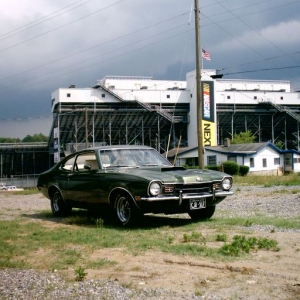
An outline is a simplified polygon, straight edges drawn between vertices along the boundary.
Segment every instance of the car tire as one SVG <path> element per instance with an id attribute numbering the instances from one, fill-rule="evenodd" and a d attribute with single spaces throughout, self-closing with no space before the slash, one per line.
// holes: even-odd
<path id="1" fill-rule="evenodd" d="M 191 219 L 196 220 L 203 220 L 208 219 L 212 217 L 215 211 L 215 206 L 209 206 L 207 207 L 202 209 L 194 210 L 190 210 L 188 213 L 191 218 Z"/>
<path id="2" fill-rule="evenodd" d="M 68 206 L 65 202 L 61 194 L 57 189 L 52 195 L 51 198 L 51 209 L 54 216 L 57 216 L 62 217 L 67 216 L 71 213 L 72 207 Z"/>
<path id="3" fill-rule="evenodd" d="M 137 214 L 136 209 L 132 200 L 129 196 L 124 193 L 122 194 L 118 194 L 116 197 L 114 206 L 117 219 L 117 221 L 120 225 L 124 226 L 128 226 L 133 225 L 137 218 Z"/>

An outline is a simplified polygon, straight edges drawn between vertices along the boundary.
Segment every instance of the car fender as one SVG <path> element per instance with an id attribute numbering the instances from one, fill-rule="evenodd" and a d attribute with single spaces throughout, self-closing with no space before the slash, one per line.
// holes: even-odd
<path id="1" fill-rule="evenodd" d="M 59 185 L 56 184 L 56 183 L 52 183 L 48 185 L 48 189 L 47 190 L 48 194 L 48 198 L 51 199 L 51 197 L 55 190 L 58 190 L 60 193 L 64 201 L 65 201 L 65 196 L 61 189 L 60 189 Z"/>
<path id="2" fill-rule="evenodd" d="M 120 193 L 125 193 L 129 195 L 136 207 L 139 209 L 139 207 L 136 202 L 135 197 L 134 199 L 133 195 L 128 191 L 129 190 L 122 187 L 115 187 L 110 191 L 108 199 L 110 205 L 112 205 L 112 201 L 113 201 L 115 196 L 119 193 L 122 192 Z"/>

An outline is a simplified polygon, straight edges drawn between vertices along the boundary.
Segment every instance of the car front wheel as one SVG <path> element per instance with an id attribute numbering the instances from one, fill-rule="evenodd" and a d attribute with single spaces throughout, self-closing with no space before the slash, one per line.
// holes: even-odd
<path id="1" fill-rule="evenodd" d="M 135 220 L 137 214 L 136 213 L 136 209 L 134 206 L 134 204 L 131 199 L 127 195 L 123 194 L 119 194 L 116 198 L 115 203 L 115 210 L 117 218 L 118 223 L 123 226 L 128 226 L 133 224 Z"/>
<path id="2" fill-rule="evenodd" d="M 190 210 L 188 213 L 191 218 L 191 219 L 196 220 L 203 220 L 208 219 L 212 217 L 215 211 L 215 206 L 209 206 L 207 207 L 202 209 L 194 210 Z"/>
<path id="3" fill-rule="evenodd" d="M 66 204 L 62 197 L 60 192 L 56 190 L 53 194 L 51 198 L 51 209 L 54 216 L 61 216 L 59 217 L 68 216 L 70 213 L 72 208 Z"/>

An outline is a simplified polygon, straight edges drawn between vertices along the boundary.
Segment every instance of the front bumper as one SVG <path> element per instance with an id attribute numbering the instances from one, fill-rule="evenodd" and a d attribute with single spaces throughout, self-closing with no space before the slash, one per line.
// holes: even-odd
<path id="1" fill-rule="evenodd" d="M 153 197 L 143 197 L 142 196 L 141 201 L 150 202 L 171 201 L 177 200 L 180 204 L 181 204 L 183 200 L 195 199 L 210 198 L 212 197 L 212 201 L 213 201 L 217 198 L 225 198 L 225 197 L 233 195 L 235 193 L 232 191 L 215 191 L 214 189 L 213 193 L 204 193 L 200 194 L 188 193 L 183 193 L 180 191 L 178 196 L 176 195 L 172 195 L 168 196 L 164 195 L 160 195 Z"/>

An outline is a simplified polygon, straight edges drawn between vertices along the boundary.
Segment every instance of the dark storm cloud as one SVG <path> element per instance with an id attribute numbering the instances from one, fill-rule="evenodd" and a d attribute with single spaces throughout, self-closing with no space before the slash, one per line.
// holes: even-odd
<path id="1" fill-rule="evenodd" d="M 80 87 L 93 86 L 96 81 L 106 75 L 153 76 L 158 79 L 185 79 L 185 73 L 193 70 L 195 64 L 194 35 L 194 11 L 190 9 L 195 1 L 153 0 L 109 0 L 105 1 L 85 0 L 78 1 L 64 0 L 13 0 L 0 4 L 0 124 L 0 136 L 9 136 L 9 129 L 3 125 L 10 119 L 33 119 L 51 115 L 50 107 L 51 93 L 55 89 L 75 84 Z M 292 0 L 251 0 L 246 2 L 235 0 L 200 0 L 201 43 L 204 48 L 211 53 L 211 62 L 203 61 L 204 68 L 221 69 L 224 74 L 231 74 L 224 78 L 289 79 L 294 87 L 299 86 L 299 68 L 281 70 L 276 68 L 300 65 L 299 47 L 300 37 L 298 33 L 300 29 L 300 2 Z M 249 73 L 239 73 L 272 68 L 274 70 Z M 24 135 L 20 128 L 20 136 Z"/>

